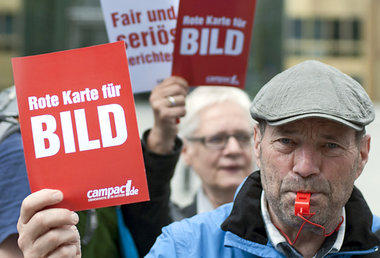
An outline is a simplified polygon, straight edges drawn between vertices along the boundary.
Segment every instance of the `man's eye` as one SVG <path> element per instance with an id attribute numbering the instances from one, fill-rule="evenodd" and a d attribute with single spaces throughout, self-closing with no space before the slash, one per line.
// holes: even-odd
<path id="1" fill-rule="evenodd" d="M 345 151 L 346 151 L 345 148 L 338 144 L 334 143 L 326 143 L 324 146 L 324 153 L 326 156 L 335 157 L 341 156 L 344 155 Z"/>
<path id="2" fill-rule="evenodd" d="M 274 141 L 273 146 L 276 150 L 282 153 L 287 154 L 291 153 L 296 147 L 296 144 L 292 139 L 288 138 L 278 138 L 278 139 Z"/>
<path id="3" fill-rule="evenodd" d="M 333 143 L 327 143 L 327 147 L 330 149 L 338 148 L 339 146 L 337 144 Z"/>
<path id="4" fill-rule="evenodd" d="M 279 142 L 283 143 L 281 144 L 286 144 L 286 145 L 291 143 L 291 140 L 287 138 L 283 138 L 279 139 Z"/>

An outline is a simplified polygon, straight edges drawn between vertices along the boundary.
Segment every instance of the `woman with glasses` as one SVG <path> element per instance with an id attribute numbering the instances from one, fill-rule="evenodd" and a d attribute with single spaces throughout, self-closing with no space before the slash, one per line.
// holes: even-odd
<path id="1" fill-rule="evenodd" d="M 187 82 L 182 78 L 173 76 L 166 79 L 154 88 L 150 96 L 150 102 L 154 115 L 154 124 L 152 128 L 144 133 L 142 139 L 142 146 L 150 195 L 150 201 L 145 203 L 130 204 L 122 206 L 124 221 L 134 237 L 137 248 L 142 256 L 147 253 L 157 237 L 161 232 L 161 228 L 176 220 L 189 217 L 205 211 L 211 210 L 225 203 L 232 201 L 235 192 L 240 183 L 253 171 L 253 151 L 252 136 L 253 122 L 249 115 L 250 99 L 243 90 L 231 87 L 211 86 L 196 87 L 188 94 L 189 88 Z M 183 208 L 170 202 L 171 182 L 179 157 L 182 157 L 178 165 L 185 163 L 200 177 L 201 184 L 191 204 Z M 182 172 L 181 168 L 177 168 L 175 173 Z"/>
<path id="2" fill-rule="evenodd" d="M 186 114 L 181 120 L 179 127 L 179 135 L 184 140 L 181 155 L 182 161 L 197 174 L 201 180 L 201 186 L 191 204 L 179 211 L 184 217 L 189 217 L 202 212 L 209 211 L 221 205 L 232 201 L 236 190 L 239 185 L 253 170 L 252 120 L 249 113 L 250 100 L 247 94 L 239 88 L 216 86 L 202 86 L 194 89 L 186 98 Z"/>

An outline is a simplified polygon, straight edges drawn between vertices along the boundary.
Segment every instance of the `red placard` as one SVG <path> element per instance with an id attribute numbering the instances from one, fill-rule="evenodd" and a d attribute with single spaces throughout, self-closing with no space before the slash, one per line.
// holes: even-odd
<path id="1" fill-rule="evenodd" d="M 27 57 L 21 57 L 12 59 L 25 157 L 29 181 L 32 192 L 45 188 L 58 189 L 64 192 L 64 201 L 57 206 L 77 210 L 103 207 L 149 200 L 145 171 L 135 112 L 134 101 L 130 81 L 124 42 L 115 43 Z"/>
<path id="2" fill-rule="evenodd" d="M 222 1 L 212 0 L 208 1 L 198 0 L 181 0 L 180 2 L 177 23 L 176 36 L 173 57 L 173 61 L 172 74 L 184 77 L 192 86 L 203 85 L 219 85 L 232 86 L 244 88 L 245 84 L 246 74 L 256 0 L 226 0 Z"/>

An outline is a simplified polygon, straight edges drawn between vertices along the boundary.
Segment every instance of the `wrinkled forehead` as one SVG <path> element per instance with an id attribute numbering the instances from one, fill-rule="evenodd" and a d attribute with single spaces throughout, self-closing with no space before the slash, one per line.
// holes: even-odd
<path id="1" fill-rule="evenodd" d="M 285 134 L 294 135 L 307 135 L 314 136 L 319 135 L 335 137 L 346 137 L 354 139 L 355 137 L 355 130 L 347 126 L 329 119 L 319 118 L 305 118 L 307 119 L 302 119 L 284 124 L 283 125 L 275 126 L 267 125 L 267 129 L 273 133 Z"/>

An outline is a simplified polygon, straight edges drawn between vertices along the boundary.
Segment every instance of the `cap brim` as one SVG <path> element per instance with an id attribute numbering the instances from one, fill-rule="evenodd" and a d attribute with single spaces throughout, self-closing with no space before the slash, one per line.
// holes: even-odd
<path id="1" fill-rule="evenodd" d="M 332 115 L 325 114 L 321 113 L 311 113 L 309 114 L 303 114 L 286 118 L 280 120 L 268 121 L 266 122 L 270 125 L 273 126 L 277 126 L 286 124 L 295 121 L 302 119 L 309 118 L 322 118 L 334 121 L 340 123 L 349 127 L 357 131 L 362 131 L 364 128 L 364 126 L 359 125 Z"/>

